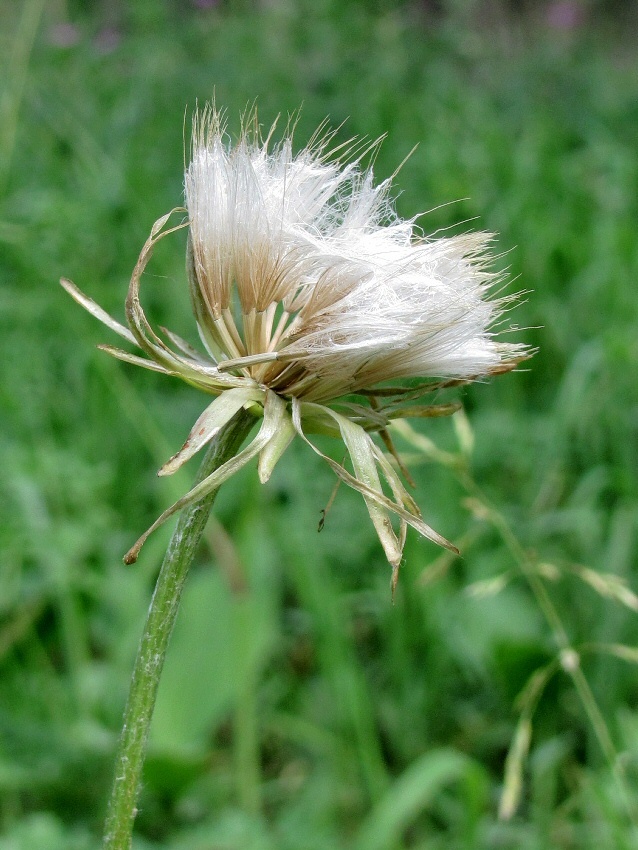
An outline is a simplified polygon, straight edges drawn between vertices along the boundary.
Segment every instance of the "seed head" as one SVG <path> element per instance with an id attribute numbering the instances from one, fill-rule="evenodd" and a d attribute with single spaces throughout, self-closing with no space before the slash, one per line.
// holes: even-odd
<path id="1" fill-rule="evenodd" d="M 321 128 L 307 147 L 294 154 L 290 130 L 274 144 L 275 126 L 263 137 L 254 110 L 247 117 L 236 145 L 228 140 L 223 115 L 212 106 L 195 116 L 191 160 L 185 175 L 186 209 L 176 209 L 155 222 L 133 273 L 126 303 L 127 328 L 113 319 L 69 281 L 61 281 L 71 295 L 105 324 L 147 354 L 146 359 L 112 347 L 103 347 L 118 358 L 178 377 L 216 397 L 195 425 L 183 448 L 159 471 L 169 475 L 207 443 L 244 406 L 263 416 L 261 428 L 249 446 L 167 510 L 131 550 L 127 559 L 134 560 L 147 534 L 169 516 L 217 487 L 252 457 L 259 455 L 259 478 L 265 482 L 296 433 L 329 463 L 340 479 L 362 494 L 397 581 L 407 523 L 440 545 L 455 548 L 426 524 L 396 470 L 370 435 L 377 431 L 402 470 L 387 429 L 395 418 L 453 413 L 455 405 L 425 406 L 413 403 L 431 390 L 509 371 L 531 354 L 525 346 L 497 341 L 492 330 L 509 300 L 487 298 L 500 276 L 489 270 L 491 234 L 478 233 L 428 240 L 416 235 L 415 219 L 400 220 L 390 198 L 391 180 L 374 185 L 372 169 L 361 166 L 362 148 L 355 143 L 330 150 L 334 135 Z M 181 227 L 188 227 L 187 269 L 193 309 L 205 352 L 199 352 L 168 330 L 161 337 L 148 322 L 139 299 L 140 280 L 156 242 Z M 319 451 L 306 436 L 320 431 L 343 439 L 352 465 L 352 472 Z M 172 227 L 166 226 L 173 212 L 186 213 L 186 219 Z M 390 522 L 390 512 L 399 517 L 398 535 Z M 380 478 L 386 479 L 390 495 L 383 491 Z"/>

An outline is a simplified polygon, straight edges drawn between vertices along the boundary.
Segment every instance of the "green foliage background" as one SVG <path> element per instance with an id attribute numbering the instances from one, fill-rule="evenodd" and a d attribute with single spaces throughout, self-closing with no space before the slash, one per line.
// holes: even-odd
<path id="1" fill-rule="evenodd" d="M 603 575 L 608 572 L 635 586 L 638 513 L 638 68 L 635 16 L 630 3 L 495 3 L 293 0 L 95 4 L 28 0 L 0 6 L 0 411 L 0 849 L 5 850 L 83 850 L 97 847 L 128 678 L 156 572 L 170 529 L 155 534 L 135 568 L 124 568 L 120 556 L 161 510 L 186 489 L 195 470 L 158 482 L 153 473 L 181 442 L 206 400 L 187 387 L 112 361 L 93 346 L 113 339 L 63 293 L 56 280 L 67 275 L 115 315 L 122 316 L 127 279 L 153 221 L 181 201 L 185 114 L 215 94 L 236 132 L 241 111 L 256 98 L 265 124 L 302 106 L 295 135 L 301 145 L 327 115 L 341 138 L 387 134 L 374 168 L 385 179 L 418 143 L 397 179 L 401 215 L 434 209 L 420 221 L 426 234 L 464 222 L 500 233 L 501 262 L 530 294 L 511 319 L 530 329 L 515 335 L 540 349 L 528 369 L 461 392 L 475 441 L 471 473 L 514 534 L 551 599 L 617 751 L 614 775 L 569 674 L 558 665 L 534 708 L 530 755 L 521 765 L 521 803 L 510 821 L 497 820 L 506 756 L 518 723 L 517 697 L 531 676 L 557 658 L 556 625 L 551 626 L 494 523 L 472 504 L 455 472 L 405 444 L 425 518 L 464 549 L 456 562 L 411 535 L 396 603 L 391 605 L 388 568 L 359 496 L 341 490 L 321 536 L 315 527 L 333 486 L 331 474 L 301 446 L 293 446 L 265 488 L 250 468 L 222 489 L 208 539 L 190 578 L 161 687 L 134 847 L 179 850 L 399 850 L 403 848 L 636 848 L 638 682 L 632 662 L 599 650 L 604 645 L 632 647 L 638 638 L 635 598 Z M 146 302 L 157 321 L 194 340 L 183 270 L 183 241 L 163 242 L 146 280 Z M 453 423 L 438 420 L 417 427 L 445 451 L 458 452 Z M 480 583 L 506 573 L 504 588 Z"/>

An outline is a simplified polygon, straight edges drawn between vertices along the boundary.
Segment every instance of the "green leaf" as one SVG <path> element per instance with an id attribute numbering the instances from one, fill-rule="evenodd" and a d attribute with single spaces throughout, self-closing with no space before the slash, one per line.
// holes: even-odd
<path id="1" fill-rule="evenodd" d="M 385 850 L 390 847 L 399 839 L 402 832 L 424 809 L 431 805 L 436 796 L 446 785 L 475 773 L 478 767 L 462 753 L 447 749 L 438 749 L 427 753 L 408 767 L 402 775 L 392 784 L 387 792 L 375 806 L 362 825 L 355 846 L 355 850 Z"/>
<path id="2" fill-rule="evenodd" d="M 232 594 L 222 572 L 207 569 L 191 575 L 184 591 L 160 686 L 151 729 L 151 753 L 179 756 L 200 756 L 205 754 L 215 728 L 232 704 L 245 680 L 262 667 L 272 647 L 275 633 L 271 608 L 253 594 Z M 236 626 L 240 616 L 251 622 L 251 628 L 239 632 Z"/>

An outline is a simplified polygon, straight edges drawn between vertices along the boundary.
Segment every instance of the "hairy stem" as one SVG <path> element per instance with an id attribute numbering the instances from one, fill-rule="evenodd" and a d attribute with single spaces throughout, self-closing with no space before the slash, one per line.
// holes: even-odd
<path id="1" fill-rule="evenodd" d="M 182 511 L 169 545 L 157 580 L 135 664 L 123 721 L 123 725 L 116 762 L 115 776 L 105 825 L 104 850 L 130 850 L 146 744 L 161 674 L 169 641 L 175 621 L 184 584 L 216 495 L 216 491 Z M 242 409 L 220 432 L 208 450 L 198 473 L 196 484 L 232 457 L 238 450 L 254 422 L 254 417 Z"/>

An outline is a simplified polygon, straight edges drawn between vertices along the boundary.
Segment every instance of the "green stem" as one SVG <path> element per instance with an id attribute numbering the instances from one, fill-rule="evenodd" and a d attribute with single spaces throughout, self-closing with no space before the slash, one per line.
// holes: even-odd
<path id="1" fill-rule="evenodd" d="M 161 673 L 169 641 L 175 621 L 184 584 L 217 491 L 207 497 L 182 511 L 169 545 L 157 580 L 135 664 L 126 707 L 116 764 L 115 776 L 105 825 L 104 850 L 131 850 L 132 835 L 147 740 Z M 242 409 L 221 431 L 211 445 L 198 472 L 197 482 L 208 476 L 237 452 L 254 422 L 254 417 Z"/>
<path id="2" fill-rule="evenodd" d="M 620 761 L 607 724 L 586 677 L 581 668 L 579 655 L 573 648 L 559 614 L 544 584 L 530 560 L 525 550 L 515 535 L 504 516 L 491 504 L 467 470 L 462 470 L 458 474 L 459 479 L 466 489 L 487 508 L 493 525 L 497 529 L 528 583 L 546 620 L 553 632 L 554 639 L 560 651 L 558 660 L 566 674 L 570 676 L 594 731 L 595 736 L 612 772 L 617 779 L 626 809 L 633 823 L 638 825 L 638 812 L 635 808 L 630 795 L 624 764 Z"/>

